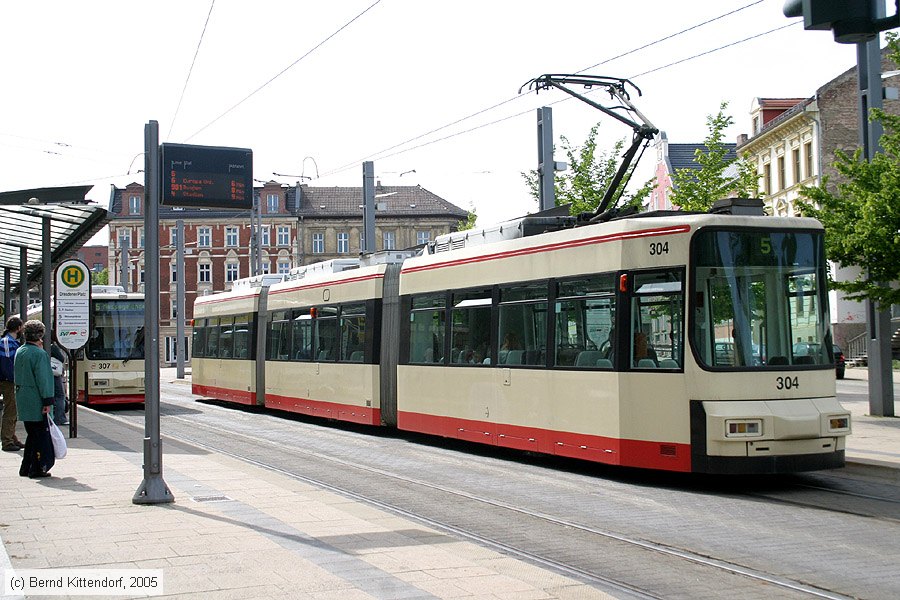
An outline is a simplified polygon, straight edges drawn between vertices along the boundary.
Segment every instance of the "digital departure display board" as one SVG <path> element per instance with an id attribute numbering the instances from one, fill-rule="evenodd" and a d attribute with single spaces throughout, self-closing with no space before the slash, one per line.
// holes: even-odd
<path id="1" fill-rule="evenodd" d="M 237 209 L 248 210 L 252 208 L 253 193 L 252 176 L 252 150 L 241 148 L 218 147 L 163 143 L 160 147 L 162 181 L 161 190 L 161 204 L 167 206 Z"/>

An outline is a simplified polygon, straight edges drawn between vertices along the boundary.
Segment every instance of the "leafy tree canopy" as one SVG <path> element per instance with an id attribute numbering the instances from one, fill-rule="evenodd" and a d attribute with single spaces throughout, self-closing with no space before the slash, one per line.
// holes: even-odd
<path id="1" fill-rule="evenodd" d="M 684 210 L 705 212 L 711 209 L 715 201 L 733 196 L 742 197 L 758 197 L 758 176 L 754 165 L 747 160 L 739 157 L 727 158 L 728 150 L 723 143 L 724 132 L 726 128 L 733 124 L 733 118 L 725 113 L 728 103 L 722 101 L 718 114 L 707 116 L 708 135 L 703 142 L 707 150 L 696 149 L 694 161 L 699 165 L 700 169 L 688 168 L 679 169 L 672 175 L 673 189 L 670 197 L 673 204 Z M 732 163 L 737 166 L 737 175 L 725 174 Z"/>
<path id="2" fill-rule="evenodd" d="M 565 136 L 560 136 L 561 146 L 567 157 L 568 167 L 566 171 L 556 174 L 554 182 L 556 206 L 571 204 L 570 214 L 574 215 L 585 213 L 593 213 L 600 203 L 619 166 L 619 157 L 624 146 L 624 140 L 617 141 L 610 151 L 605 152 L 596 148 L 599 123 L 592 127 L 584 144 L 580 147 L 572 145 Z M 632 194 L 622 191 L 622 184 L 617 192 L 619 198 L 609 208 L 632 206 L 639 208 L 652 189 L 652 179 Z M 536 200 L 540 198 L 538 170 L 533 170 L 522 174 L 530 193 Z M 622 183 L 627 183 L 634 170 L 633 164 Z"/>
<path id="3" fill-rule="evenodd" d="M 473 229 L 475 226 L 477 218 L 476 210 L 474 206 L 470 206 L 470 210 L 468 212 L 466 220 L 460 221 L 457 227 L 457 231 L 463 231 Z"/>
<path id="4" fill-rule="evenodd" d="M 885 131 L 880 141 L 882 149 L 871 161 L 865 161 L 860 147 L 852 155 L 839 150 L 835 152 L 835 167 L 839 174 L 836 186 L 829 186 L 825 177 L 819 187 L 803 187 L 799 202 L 805 214 L 817 218 L 825 227 L 826 253 L 829 259 L 845 266 L 855 265 L 863 268 L 864 273 L 854 281 L 831 281 L 832 286 L 847 293 L 847 297 L 858 300 L 871 299 L 883 309 L 900 302 L 900 289 L 896 286 L 900 277 L 900 175 L 900 116 L 873 109 L 869 118 L 880 121 Z M 896 33 L 887 33 L 889 57 L 900 66 L 900 44 Z M 890 282 L 893 287 L 885 287 L 877 282 Z"/>

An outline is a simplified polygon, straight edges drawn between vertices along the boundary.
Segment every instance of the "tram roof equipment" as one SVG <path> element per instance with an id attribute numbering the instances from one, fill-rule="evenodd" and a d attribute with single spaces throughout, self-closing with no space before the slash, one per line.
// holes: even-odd
<path id="1" fill-rule="evenodd" d="M 599 110 L 633 129 L 633 137 L 632 144 L 623 155 L 621 164 L 611 181 L 601 201 L 593 214 L 587 213 L 588 222 L 602 222 L 623 214 L 616 207 L 616 192 L 623 181 L 627 184 L 626 176 L 632 163 L 637 164 L 652 139 L 659 131 L 630 101 L 629 87 L 641 96 L 641 90 L 628 79 L 614 77 L 571 74 L 545 74 L 532 79 L 519 88 L 519 93 L 526 87 L 537 92 L 553 87 L 559 89 Z M 605 89 L 613 103 L 607 106 L 567 88 L 568 84 L 584 86 L 589 89 L 596 87 Z M 641 154 L 634 160 L 638 150 L 643 143 Z"/>

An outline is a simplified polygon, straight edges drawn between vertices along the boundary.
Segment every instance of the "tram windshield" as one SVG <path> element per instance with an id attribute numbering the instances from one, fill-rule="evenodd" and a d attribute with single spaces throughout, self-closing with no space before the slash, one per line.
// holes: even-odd
<path id="1" fill-rule="evenodd" d="M 140 299 L 99 299 L 92 302 L 92 332 L 87 348 L 87 358 L 95 360 L 118 360 L 133 359 L 142 360 L 144 356 L 144 301 Z"/>
<path id="2" fill-rule="evenodd" d="M 831 338 L 829 329 L 823 235 L 815 232 L 782 232 L 753 230 L 733 231 L 711 230 L 698 232 L 692 246 L 693 284 L 691 335 L 691 346 L 701 365 L 707 368 L 746 369 L 764 369 L 769 367 L 833 365 Z"/>

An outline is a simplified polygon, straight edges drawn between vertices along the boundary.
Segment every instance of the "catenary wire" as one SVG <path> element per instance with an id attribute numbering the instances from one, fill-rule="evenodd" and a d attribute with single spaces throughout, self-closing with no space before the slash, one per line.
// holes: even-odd
<path id="1" fill-rule="evenodd" d="M 356 160 L 344 164 L 321 175 L 323 177 L 340 173 L 356 166 L 363 161 L 376 157 L 383 159 L 391 157 L 420 148 L 511 119 L 529 113 L 531 109 L 453 134 L 389 154 L 383 154 L 391 151 L 485 113 L 500 107 L 522 97 L 518 94 L 505 100 L 414 137 Z M 743 6 L 696 24 L 597 63 L 575 72 L 580 73 L 588 70 L 651 47 L 732 15 L 761 3 L 764 0 L 757 0 Z M 554 101 L 550 105 L 559 103 L 561 101 Z M 694 57 L 682 60 L 686 62 Z"/>
<path id="2" fill-rule="evenodd" d="M 707 20 L 675 33 L 646 44 L 600 62 L 575 72 L 577 75 L 588 70 L 651 47 L 716 21 L 729 16 L 763 2 L 763 0 L 756 0 L 756 1 L 718 16 Z"/>
<path id="3" fill-rule="evenodd" d="M 378 156 L 380 160 L 392 157 L 472 132 L 530 113 L 532 109 L 530 108 L 524 111 L 517 113 L 433 140 L 429 141 L 382 156 L 381 155 L 385 150 L 375 153 L 369 156 Z M 736 45 L 767 35 L 798 24 L 798 22 L 776 28 L 688 57 L 650 70 L 640 74 L 632 75 L 627 79 L 633 79 L 693 60 Z M 337 169 L 324 173 L 322 177 L 338 174 L 356 166 L 356 161 Z M 548 103 L 549 106 L 572 100 L 572 96 L 567 97 Z M 396 148 L 408 142 L 391 147 Z M 454 123 L 460 122 L 466 119 L 460 119 Z M 426 134 L 413 139 L 421 138 Z"/>
<path id="4" fill-rule="evenodd" d="M 304 54 L 242 99 L 217 117 L 205 125 L 185 140 L 188 141 L 227 115 L 277 79 L 308 56 L 317 50 L 352 24 L 381 2 L 383 0 L 377 0 L 370 5 Z"/>
<path id="5" fill-rule="evenodd" d="M 646 75 L 698 58 L 751 40 L 782 30 L 791 27 L 799 25 L 799 21 L 782 26 L 721 46 L 717 48 L 682 59 L 644 72 L 636 75 L 631 76 L 632 79 Z"/>
<path id="6" fill-rule="evenodd" d="M 210 6 L 192 61 L 174 114 L 167 134 L 166 139 L 170 137 L 187 89 L 195 63 L 201 47 L 209 22 L 215 4 L 215 0 L 212 0 Z"/>

